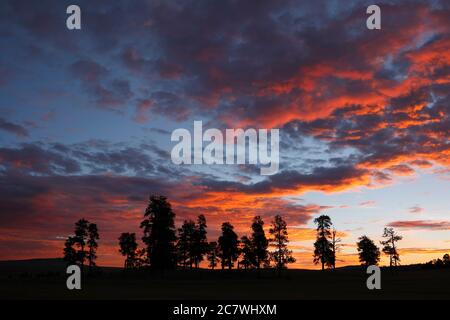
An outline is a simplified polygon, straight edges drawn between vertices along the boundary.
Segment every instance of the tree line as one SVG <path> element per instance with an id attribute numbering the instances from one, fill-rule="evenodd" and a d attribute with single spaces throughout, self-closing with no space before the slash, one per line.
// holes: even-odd
<path id="1" fill-rule="evenodd" d="M 143 232 L 142 241 L 145 247 L 139 248 L 137 241 L 136 234 L 127 232 L 121 234 L 119 238 L 119 252 L 125 257 L 124 266 L 125 270 L 144 268 L 157 269 L 163 271 L 169 269 L 198 269 L 202 261 L 206 259 L 209 268 L 214 269 L 220 264 L 222 269 L 234 269 L 236 262 L 239 269 L 258 269 L 272 267 L 276 268 L 279 274 L 291 263 L 295 262 L 292 251 L 288 249 L 288 237 L 287 224 L 280 215 L 275 216 L 269 229 L 270 238 L 266 237 L 263 219 L 259 216 L 254 217 L 251 227 L 251 235 L 239 238 L 231 222 L 224 222 L 221 227 L 221 234 L 216 241 L 207 242 L 207 223 L 204 215 L 199 215 L 195 221 L 185 220 L 179 229 L 175 228 L 175 215 L 170 204 L 165 196 L 150 196 L 148 205 L 145 211 L 143 220 L 140 225 Z M 78 264 L 83 268 L 87 260 L 90 270 L 95 266 L 97 243 L 99 237 L 97 226 L 84 219 L 80 219 L 75 225 L 74 236 L 69 236 L 65 243 L 64 252 L 64 260 L 69 264 Z M 269 247 L 274 248 L 270 252 Z"/>
<path id="2" fill-rule="evenodd" d="M 267 238 L 264 229 L 264 220 L 259 216 L 254 216 L 251 227 L 251 235 L 239 237 L 230 222 L 224 222 L 221 227 L 221 233 L 217 240 L 208 242 L 207 237 L 207 222 L 204 215 L 199 215 L 196 220 L 185 220 L 179 229 L 175 229 L 175 214 L 165 196 L 151 196 L 143 220 L 140 225 L 143 232 L 142 240 L 145 246 L 139 250 L 135 233 L 122 233 L 119 238 L 120 253 L 125 257 L 124 268 L 129 269 L 148 267 L 161 270 L 178 268 L 183 269 L 198 269 L 202 261 L 206 260 L 209 268 L 214 269 L 219 265 L 223 269 L 234 269 L 236 262 L 239 269 L 247 269 L 254 268 L 258 270 L 273 265 L 279 272 L 295 261 L 292 255 L 292 251 L 288 250 L 288 236 L 287 225 L 281 216 L 277 215 L 272 222 L 269 231 L 271 237 Z M 269 251 L 270 246 L 273 250 Z"/>
<path id="3" fill-rule="evenodd" d="M 314 264 L 321 264 L 322 270 L 326 268 L 335 269 L 337 253 L 339 251 L 341 239 L 337 237 L 337 233 L 336 229 L 332 228 L 332 223 L 330 217 L 326 215 L 322 215 L 315 219 L 314 222 L 317 226 L 317 237 L 314 246 Z M 367 266 L 372 265 L 377 265 L 380 260 L 380 249 L 376 246 L 375 242 L 365 235 L 358 238 L 357 249 L 360 263 Z M 390 267 L 398 266 L 400 262 L 400 256 L 397 247 L 397 242 L 403 239 L 393 228 L 384 228 L 382 236 L 384 240 L 379 243 L 383 246 L 381 251 L 389 257 Z"/>
<path id="4" fill-rule="evenodd" d="M 275 268 L 280 276 L 282 270 L 296 261 L 288 247 L 289 243 L 287 225 L 282 216 L 276 215 L 272 221 L 268 231 L 269 237 L 265 235 L 263 219 L 258 215 L 253 218 L 251 226 L 251 235 L 239 237 L 230 222 L 222 223 L 220 235 L 216 241 L 207 241 L 207 222 L 205 216 L 200 214 L 195 221 L 186 219 L 179 229 L 175 228 L 175 214 L 167 198 L 163 196 L 150 196 L 140 227 L 143 233 L 142 240 L 144 246 L 139 248 L 135 233 L 123 232 L 119 238 L 119 251 L 124 257 L 124 270 L 146 268 L 157 269 L 163 271 L 169 269 L 198 269 L 202 261 L 206 260 L 208 267 L 214 269 L 220 265 L 221 269 L 233 269 L 236 263 L 238 269 L 255 269 L 259 272 L 263 268 Z M 90 270 L 94 269 L 99 237 L 97 225 L 81 218 L 75 225 L 74 235 L 67 238 L 64 248 L 64 260 L 69 264 L 77 264 L 83 267 L 87 263 Z M 316 225 L 316 239 L 314 246 L 313 263 L 321 265 L 322 270 L 336 268 L 337 256 L 341 246 L 341 240 L 329 216 L 322 215 L 313 220 Z M 364 235 L 358 238 L 357 249 L 361 265 L 378 265 L 380 258 L 380 250 L 369 237 Z M 381 251 L 389 257 L 391 267 L 399 265 L 400 259 L 396 243 L 403 238 L 392 228 L 385 228 L 382 236 L 384 240 L 379 243 L 383 246 Z"/>
<path id="5" fill-rule="evenodd" d="M 450 255 L 448 254 L 444 254 L 441 260 L 440 258 L 434 259 L 425 263 L 424 266 L 425 269 L 429 269 L 438 268 L 436 269 L 445 268 L 450 268 Z"/>

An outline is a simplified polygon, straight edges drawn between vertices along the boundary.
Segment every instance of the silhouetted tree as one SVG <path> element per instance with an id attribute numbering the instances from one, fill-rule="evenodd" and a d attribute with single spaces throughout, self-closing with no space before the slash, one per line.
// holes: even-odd
<path id="1" fill-rule="evenodd" d="M 446 268 L 450 267 L 450 258 L 449 254 L 444 254 L 441 260 L 440 258 L 434 259 L 423 264 L 422 267 L 426 269 L 437 268 Z"/>
<path id="2" fill-rule="evenodd" d="M 218 240 L 218 244 L 219 244 L 222 269 L 226 266 L 230 269 L 232 268 L 234 263 L 237 259 L 239 254 L 238 246 L 239 242 L 237 234 L 234 231 L 234 227 L 228 222 L 222 223 L 222 234 Z"/>
<path id="3" fill-rule="evenodd" d="M 74 238 L 73 236 L 74 244 L 78 249 L 76 254 L 77 256 L 77 261 L 80 265 L 82 270 L 83 269 L 85 258 L 86 260 L 87 252 L 85 251 L 86 241 L 87 241 L 89 222 L 85 219 L 83 218 L 76 222 L 75 227 L 75 234 Z"/>
<path id="4" fill-rule="evenodd" d="M 162 196 L 149 196 L 149 203 L 144 215 L 144 219 L 141 223 L 141 227 L 145 235 L 141 238 L 146 245 L 146 251 L 148 262 L 151 268 L 160 270 L 162 274 L 165 269 L 176 267 L 176 256 L 175 245 L 176 237 L 174 221 L 175 215 L 166 197 Z"/>
<path id="5" fill-rule="evenodd" d="M 330 217 L 326 215 L 322 215 L 317 218 L 313 220 L 317 225 L 317 238 L 314 244 L 314 263 L 316 264 L 320 262 L 323 270 L 325 266 L 332 267 L 334 262 L 334 255 L 332 247 L 332 243 L 330 241 L 331 233 L 330 229 L 332 224 Z"/>
<path id="6" fill-rule="evenodd" d="M 208 244 L 206 236 L 207 232 L 206 218 L 202 215 L 199 215 L 197 219 L 197 223 L 191 220 L 185 220 L 182 226 L 178 230 L 177 250 L 179 263 L 185 269 L 188 265 L 192 268 L 193 264 L 197 269 L 200 263 L 203 259 L 204 255 L 208 253 Z"/>
<path id="7" fill-rule="evenodd" d="M 252 255 L 253 255 L 254 259 L 253 258 L 253 263 L 256 267 L 258 271 L 258 276 L 260 270 L 261 264 L 267 262 L 269 256 L 268 249 L 268 241 L 265 235 L 264 228 L 263 229 L 264 223 L 260 216 L 255 216 L 252 223 L 252 234 L 250 239 L 251 241 L 251 247 L 254 251 Z"/>
<path id="8" fill-rule="evenodd" d="M 443 262 L 445 266 L 450 266 L 450 255 L 448 254 L 444 254 L 443 258 Z"/>
<path id="9" fill-rule="evenodd" d="M 193 237 L 193 241 L 191 249 L 191 257 L 194 264 L 196 269 L 198 269 L 200 263 L 203 259 L 205 254 L 207 254 L 208 250 L 208 244 L 206 235 L 207 233 L 206 229 L 207 227 L 206 223 L 206 219 L 204 215 L 199 215 L 197 219 L 197 223 L 195 226 Z"/>
<path id="10" fill-rule="evenodd" d="M 193 259 L 192 259 L 194 243 L 195 223 L 191 220 L 185 220 L 182 225 L 178 230 L 178 239 L 176 247 L 178 255 L 178 259 L 181 266 L 185 269 L 188 265 L 192 266 Z"/>
<path id="11" fill-rule="evenodd" d="M 292 251 L 288 250 L 287 243 L 289 242 L 288 237 L 287 224 L 280 215 L 276 215 L 269 230 L 269 234 L 271 235 L 270 242 L 275 249 L 271 254 L 271 257 L 275 263 L 275 266 L 278 272 L 278 276 L 281 276 L 282 269 L 287 268 L 287 264 L 295 262 L 295 258 L 292 255 Z"/>
<path id="12" fill-rule="evenodd" d="M 64 254 L 64 261 L 66 261 L 68 265 L 72 265 L 77 263 L 77 255 L 76 251 L 73 247 L 74 243 L 74 241 L 73 237 L 67 237 L 69 238 L 65 241 Z"/>
<path id="13" fill-rule="evenodd" d="M 363 266 L 364 265 L 368 266 L 371 265 L 377 265 L 380 259 L 380 253 L 379 249 L 371 239 L 364 235 L 358 238 L 357 247 L 358 252 L 359 256 L 359 260 Z"/>
<path id="14" fill-rule="evenodd" d="M 216 267 L 219 260 L 219 248 L 217 244 L 217 242 L 210 242 L 208 246 L 208 251 L 207 255 L 208 265 L 211 269 L 214 269 Z"/>
<path id="15" fill-rule="evenodd" d="M 97 252 L 98 245 L 97 240 L 99 240 L 99 235 L 97 227 L 97 225 L 91 222 L 88 226 L 88 236 L 87 243 L 88 249 L 87 258 L 90 272 L 91 270 L 92 272 L 92 268 L 96 266 L 95 260 L 97 259 L 96 250 Z"/>
<path id="16" fill-rule="evenodd" d="M 438 258 L 431 261 L 431 265 L 436 268 L 439 268 L 450 267 L 450 258 L 449 254 L 444 254 L 442 258 L 443 259 Z"/>
<path id="17" fill-rule="evenodd" d="M 124 264 L 124 269 L 132 269 L 136 267 L 137 257 L 137 249 L 138 245 L 136 241 L 136 238 L 135 233 L 122 233 L 119 238 L 119 244 L 120 248 L 119 251 L 122 255 L 126 257 Z"/>
<path id="18" fill-rule="evenodd" d="M 334 269 L 336 268 L 337 252 L 339 251 L 340 247 L 341 240 L 338 236 L 337 238 L 337 233 L 336 229 L 333 229 L 331 233 L 331 248 L 332 252 L 331 259 L 332 268 Z"/>
<path id="19" fill-rule="evenodd" d="M 95 224 L 91 224 L 88 220 L 82 218 L 75 223 L 74 236 L 69 237 L 65 242 L 64 255 L 64 260 L 68 262 L 68 264 L 78 264 L 81 268 L 83 270 L 85 260 L 88 259 L 89 270 L 95 266 L 96 250 L 98 247 L 97 241 L 99 238 L 97 227 Z M 88 250 L 85 249 L 87 245 Z"/>
<path id="20" fill-rule="evenodd" d="M 383 246 L 382 250 L 385 254 L 389 256 L 390 263 L 390 267 L 398 265 L 400 260 L 398 251 L 397 250 L 396 246 L 396 242 L 400 241 L 403 238 L 395 232 L 393 228 L 384 228 L 384 231 L 382 237 L 386 239 L 386 240 L 380 242 Z"/>
<path id="21" fill-rule="evenodd" d="M 247 236 L 243 236 L 242 238 L 241 236 L 240 247 L 240 253 L 242 256 L 242 260 L 241 258 L 240 264 L 243 265 L 244 269 L 249 269 L 252 265 L 256 265 L 256 258 L 255 254 L 256 252 L 252 242 Z"/>

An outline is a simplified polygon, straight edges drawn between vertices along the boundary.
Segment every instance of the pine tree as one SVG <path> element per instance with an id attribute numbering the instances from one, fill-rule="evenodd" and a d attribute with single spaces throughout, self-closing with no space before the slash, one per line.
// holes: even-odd
<path id="1" fill-rule="evenodd" d="M 332 268 L 335 269 L 336 269 L 337 252 L 340 250 L 341 244 L 340 246 L 341 240 L 338 236 L 337 238 L 337 233 L 336 229 L 332 229 L 334 230 L 331 233 L 331 248 L 332 252 L 331 259 Z"/>
<path id="2" fill-rule="evenodd" d="M 192 220 L 185 220 L 182 225 L 178 230 L 178 240 L 176 246 L 179 264 L 185 269 L 188 265 L 192 267 L 193 259 L 193 255 L 192 251 L 194 246 L 194 242 L 195 224 Z"/>
<path id="3" fill-rule="evenodd" d="M 314 263 L 316 264 L 320 262 L 323 270 L 326 264 L 327 267 L 332 267 L 334 262 L 334 255 L 331 242 L 330 241 L 331 233 L 330 229 L 332 224 L 330 217 L 325 215 L 321 215 L 313 221 L 317 224 L 317 238 L 314 244 Z"/>
<path id="4" fill-rule="evenodd" d="M 228 222 L 222 223 L 222 235 L 219 237 L 218 242 L 220 250 L 220 256 L 222 260 L 221 265 L 222 263 L 222 270 L 226 265 L 230 269 L 232 269 L 234 263 L 237 259 L 239 254 L 238 246 L 239 242 L 237 234 L 234 231 L 234 227 Z"/>
<path id="5" fill-rule="evenodd" d="M 174 222 L 175 216 L 170 204 L 165 196 L 149 196 L 149 203 L 144 215 L 144 219 L 141 223 L 141 227 L 145 235 L 141 238 L 146 245 L 147 260 L 151 268 L 160 270 L 163 275 L 165 269 L 171 269 L 176 267 L 176 258 L 175 241 L 177 240 L 175 226 Z"/>
<path id="6" fill-rule="evenodd" d="M 63 251 L 64 253 L 64 261 L 66 261 L 68 265 L 72 265 L 77 263 L 77 255 L 76 251 L 73 247 L 74 243 L 74 241 L 73 237 L 68 237 L 68 238 L 65 242 L 65 246 Z"/>
<path id="7" fill-rule="evenodd" d="M 389 256 L 390 263 L 390 267 L 398 265 L 400 260 L 398 251 L 397 250 L 396 246 L 396 242 L 402 240 L 402 236 L 398 235 L 394 230 L 393 228 L 384 228 L 384 231 L 382 237 L 386 239 L 386 240 L 380 242 L 383 246 L 382 250 L 385 254 Z"/>
<path id="8" fill-rule="evenodd" d="M 243 265 L 244 269 L 247 269 L 256 264 L 255 247 L 254 249 L 252 241 L 246 236 L 242 236 L 241 239 L 240 244 L 241 248 L 240 249 L 240 253 L 242 257 L 240 264 Z"/>
<path id="9" fill-rule="evenodd" d="M 269 242 L 265 235 L 264 228 L 264 222 L 260 216 L 255 216 L 253 220 L 252 227 L 251 244 L 254 251 L 254 260 L 253 264 L 255 265 L 258 270 L 258 275 L 262 263 L 263 265 L 267 262 L 269 255 L 268 250 L 268 246 Z"/>
<path id="10" fill-rule="evenodd" d="M 380 253 L 379 249 L 371 239 L 364 235 L 358 238 L 357 247 L 358 252 L 359 256 L 359 260 L 363 266 L 364 265 L 368 266 L 371 265 L 377 265 L 380 259 Z"/>
<path id="11" fill-rule="evenodd" d="M 83 269 L 84 264 L 87 254 L 85 250 L 86 243 L 88 234 L 88 229 L 89 223 L 90 222 L 83 218 L 76 222 L 75 227 L 75 237 L 73 238 L 74 242 L 74 244 L 78 249 L 76 254 L 77 258 L 77 261 L 81 267 L 82 271 Z"/>
<path id="12" fill-rule="evenodd" d="M 217 244 L 217 242 L 210 242 L 208 246 L 208 255 L 207 253 L 208 266 L 212 269 L 214 269 L 216 267 L 219 260 L 219 248 Z"/>
<path id="13" fill-rule="evenodd" d="M 278 276 L 281 276 L 281 271 L 286 268 L 288 263 L 293 263 L 297 260 L 292 256 L 292 251 L 288 250 L 287 243 L 289 242 L 288 237 L 287 224 L 280 215 L 276 215 L 269 230 L 269 234 L 272 236 L 270 240 L 271 246 L 276 249 L 271 253 L 272 260 L 275 262 L 275 266 L 278 272 Z"/>
<path id="14" fill-rule="evenodd" d="M 137 249 L 138 245 L 137 245 L 135 233 L 122 233 L 120 237 L 119 238 L 119 244 L 120 248 L 119 251 L 122 255 L 126 257 L 124 264 L 124 268 L 125 270 L 130 269 L 137 267 Z"/>
<path id="15" fill-rule="evenodd" d="M 204 215 L 199 215 L 197 219 L 197 223 L 195 226 L 193 240 L 193 246 L 191 250 L 191 254 L 194 264 L 195 268 L 199 268 L 200 261 L 203 261 L 204 256 L 208 251 L 207 233 L 206 229 L 207 227 L 206 223 L 206 219 Z"/>

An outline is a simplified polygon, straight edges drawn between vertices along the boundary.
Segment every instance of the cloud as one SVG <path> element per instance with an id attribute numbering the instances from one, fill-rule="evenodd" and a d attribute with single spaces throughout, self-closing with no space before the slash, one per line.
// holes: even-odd
<path id="1" fill-rule="evenodd" d="M 62 154 L 46 150 L 39 145 L 27 143 L 29 144 L 23 144 L 18 148 L 0 148 L 0 164 L 8 168 L 12 171 L 19 170 L 24 170 L 40 174 L 60 173 L 71 174 L 78 172 L 81 170 L 79 163 L 72 159 Z"/>
<path id="2" fill-rule="evenodd" d="M 405 221 L 395 221 L 388 224 L 388 226 L 393 227 L 394 227 L 405 229 L 413 229 L 436 230 L 450 230 L 450 222 L 448 221 L 444 221 L 424 220 L 409 220 Z"/>
<path id="3" fill-rule="evenodd" d="M 180 174 L 181 168 L 170 163 L 170 154 L 165 150 L 152 143 L 136 143 L 132 144 L 114 143 L 96 140 L 91 140 L 74 144 L 50 143 L 26 143 L 10 148 L 0 148 L 0 164 L 4 166 L 7 171 L 13 172 L 18 171 L 29 174 L 50 175 L 63 174 L 67 175 L 76 174 L 112 174 L 132 176 L 149 176 L 156 175 L 160 169 L 167 179 L 174 178 Z"/>
<path id="4" fill-rule="evenodd" d="M 189 117 L 190 113 L 187 107 L 184 103 L 188 104 L 187 102 L 183 102 L 182 98 L 172 93 L 163 91 L 157 91 L 152 93 L 149 97 L 137 100 L 134 120 L 139 123 L 147 123 L 150 119 L 150 114 L 152 114 L 154 119 L 154 115 L 162 116 L 177 121 L 186 121 Z"/>
<path id="5" fill-rule="evenodd" d="M 410 207 L 409 210 L 410 213 L 421 213 L 425 210 L 422 207 L 418 206 L 412 206 L 414 207 Z"/>
<path id="6" fill-rule="evenodd" d="M 364 207 L 372 208 L 373 207 L 376 205 L 376 201 L 368 200 L 370 201 L 366 201 L 359 203 L 359 206 Z"/>
<path id="7" fill-rule="evenodd" d="M 8 121 L 2 118 L 0 118 L 0 130 L 1 130 L 14 134 L 19 137 L 28 137 L 29 133 L 27 129 L 26 129 L 22 126 Z"/>
<path id="8" fill-rule="evenodd" d="M 416 248 L 412 247 L 414 248 L 399 248 L 399 253 L 402 255 L 406 255 L 415 254 L 413 255 L 420 254 L 435 254 L 444 255 L 444 254 L 449 252 L 450 250 L 450 249 L 438 248 Z"/>
<path id="9" fill-rule="evenodd" d="M 394 165 L 387 168 L 387 170 L 391 172 L 397 174 L 395 175 L 406 176 L 413 175 L 415 172 L 412 168 L 406 165 L 402 164 L 397 164 L 399 165 Z"/>
<path id="10" fill-rule="evenodd" d="M 371 175 L 369 171 L 349 166 L 342 166 L 340 167 L 317 167 L 310 173 L 302 173 L 298 171 L 290 170 L 286 170 L 271 176 L 263 181 L 251 184 L 246 184 L 228 181 L 222 181 L 203 179 L 198 183 L 205 187 L 207 191 L 223 190 L 231 193 L 236 192 L 240 192 L 248 194 L 275 195 L 281 195 L 298 194 L 310 190 L 315 190 L 329 192 L 333 192 L 345 190 L 364 185 L 369 185 Z"/>
<path id="11" fill-rule="evenodd" d="M 433 163 L 429 161 L 421 159 L 417 159 L 410 162 L 411 165 L 416 166 L 420 168 L 431 168 L 433 165 Z"/>

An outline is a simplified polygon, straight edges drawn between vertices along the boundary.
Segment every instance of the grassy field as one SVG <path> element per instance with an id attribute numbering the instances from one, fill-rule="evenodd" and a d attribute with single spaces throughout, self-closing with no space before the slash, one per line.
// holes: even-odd
<path id="1" fill-rule="evenodd" d="M 65 264 L 58 259 L 42 260 L 0 262 L 0 299 L 203 299 L 354 299 L 450 299 L 450 269 L 424 270 L 418 267 L 408 267 L 395 271 L 382 268 L 382 289 L 369 291 L 366 287 L 367 276 L 364 270 L 358 267 L 344 268 L 326 272 L 307 270 L 286 270 L 280 279 L 270 270 L 265 270 L 258 279 L 256 272 L 235 271 L 229 272 L 202 270 L 173 271 L 165 274 L 163 279 L 159 275 L 146 272 L 126 274 L 119 269 L 111 268 L 103 268 L 100 275 L 93 277 L 84 277 L 82 281 L 82 290 L 74 290 L 70 291 L 66 289 Z"/>

